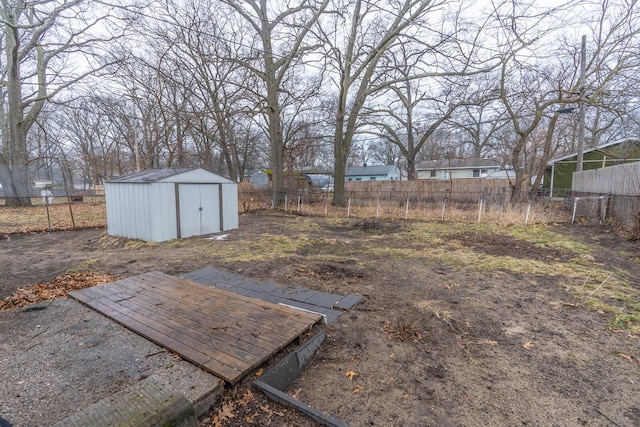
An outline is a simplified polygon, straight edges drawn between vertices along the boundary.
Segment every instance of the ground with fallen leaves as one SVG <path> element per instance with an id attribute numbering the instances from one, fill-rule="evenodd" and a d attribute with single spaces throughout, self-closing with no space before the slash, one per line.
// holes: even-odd
<path id="1" fill-rule="evenodd" d="M 65 297 L 69 292 L 115 281 L 121 278 L 113 275 L 93 272 L 77 272 L 75 273 L 66 273 L 56 277 L 50 282 L 39 283 L 20 288 L 15 291 L 9 296 L 0 301 L 0 311 L 24 307 L 44 301 Z"/>
<path id="2" fill-rule="evenodd" d="M 402 221 L 394 222 L 312 218 L 266 211 L 241 216 L 240 227 L 223 240 L 196 238 L 156 244 L 109 237 L 101 229 L 35 234 L 12 234 L 0 244 L 0 300 L 22 287 L 52 280 L 68 272 L 101 273 L 124 277 L 154 270 L 177 274 L 211 265 L 259 279 L 330 292 L 363 294 L 366 300 L 325 328 L 327 337 L 307 371 L 288 391 L 291 395 L 353 426 L 448 425 L 495 425 L 640 426 L 640 361 L 640 246 L 616 235 L 609 227 L 561 224 L 529 227 Z M 229 392 L 200 421 L 202 426 L 281 425 L 314 425 L 310 420 L 265 398 L 249 384 L 258 372 Z"/>

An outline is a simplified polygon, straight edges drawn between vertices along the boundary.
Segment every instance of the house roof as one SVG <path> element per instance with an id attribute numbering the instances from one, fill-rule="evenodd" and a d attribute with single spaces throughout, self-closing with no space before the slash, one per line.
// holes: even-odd
<path id="1" fill-rule="evenodd" d="M 613 146 L 618 145 L 629 142 L 635 143 L 639 143 L 640 141 L 632 138 L 625 138 L 627 139 L 622 139 L 614 141 L 594 147 L 586 148 L 583 151 L 583 155 L 592 152 L 597 151 Z M 549 161 L 547 164 L 550 165 L 566 160 L 570 159 L 574 157 L 577 157 L 577 153 L 573 153 Z"/>
<path id="2" fill-rule="evenodd" d="M 333 171 L 328 169 L 323 169 L 316 167 L 311 167 L 309 168 L 304 168 L 299 170 L 300 173 L 310 175 L 329 175 L 333 174 Z"/>
<path id="3" fill-rule="evenodd" d="M 351 167 L 347 167 L 345 173 L 346 176 L 385 176 L 396 169 L 396 165 L 373 165 L 375 166 Z"/>
<path id="4" fill-rule="evenodd" d="M 193 168 L 175 168 L 151 169 L 118 177 L 113 178 L 108 182 L 119 183 L 152 183 L 173 176 L 198 169 L 200 168 L 195 167 Z"/>
<path id="5" fill-rule="evenodd" d="M 486 167 L 495 167 L 499 168 L 502 167 L 501 163 L 495 158 L 467 158 L 461 159 L 455 158 L 457 159 L 448 159 L 425 161 L 421 162 L 416 168 L 416 170 L 439 170 L 462 169 L 472 169 Z"/>

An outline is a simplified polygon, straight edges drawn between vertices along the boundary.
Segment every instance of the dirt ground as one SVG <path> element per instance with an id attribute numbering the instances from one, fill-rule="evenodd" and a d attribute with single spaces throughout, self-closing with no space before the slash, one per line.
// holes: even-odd
<path id="1" fill-rule="evenodd" d="M 95 271 L 124 277 L 155 270 L 174 275 L 211 265 L 252 277 L 329 292 L 362 294 L 366 300 L 326 328 L 327 338 L 306 373 L 288 390 L 291 395 L 353 426 L 482 426 L 487 425 L 640 426 L 640 245 L 618 236 L 608 227 L 565 224 L 541 227 L 504 227 L 446 223 L 388 222 L 310 218 L 262 211 L 240 217 L 240 228 L 222 239 L 195 238 L 158 244 L 108 237 L 104 229 L 12 235 L 0 240 L 0 299 L 9 295 L 19 287 L 48 280 L 69 271 Z M 204 425 L 314 425 L 310 421 L 265 399 L 246 383 L 224 397 L 200 423 Z"/>

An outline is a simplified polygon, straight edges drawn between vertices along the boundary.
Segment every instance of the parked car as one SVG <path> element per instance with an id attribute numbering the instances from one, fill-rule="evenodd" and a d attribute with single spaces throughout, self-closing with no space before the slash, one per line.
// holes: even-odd
<path id="1" fill-rule="evenodd" d="M 334 187 L 333 184 L 328 184 L 322 188 L 321 191 L 324 192 L 332 192 L 334 191 Z"/>

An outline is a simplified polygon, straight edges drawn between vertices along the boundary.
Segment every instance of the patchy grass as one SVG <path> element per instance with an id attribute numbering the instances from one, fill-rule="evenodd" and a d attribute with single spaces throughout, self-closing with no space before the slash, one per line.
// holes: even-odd
<path id="1" fill-rule="evenodd" d="M 613 271 L 594 261 L 593 248 L 573 236 L 559 233 L 544 224 L 563 220 L 564 214 L 556 209 L 547 211 L 543 206 L 536 207 L 529 215 L 530 226 L 524 226 L 525 206 L 508 210 L 494 209 L 482 213 L 482 224 L 477 224 L 477 209 L 462 209 L 448 208 L 445 222 L 439 221 L 441 209 L 409 209 L 409 221 L 404 221 L 406 210 L 400 206 L 382 206 L 378 209 L 375 205 L 353 207 L 348 211 L 344 208 L 328 207 L 324 226 L 351 230 L 358 245 L 356 249 L 348 242 L 325 238 L 318 223 L 303 216 L 286 215 L 280 234 L 263 234 L 249 241 L 237 240 L 226 242 L 222 252 L 216 244 L 210 247 L 209 254 L 226 262 L 266 261 L 300 255 L 317 258 L 347 257 L 355 250 L 398 262 L 423 259 L 427 262 L 456 269 L 470 268 L 479 273 L 502 271 L 510 273 L 547 276 L 556 278 L 559 286 L 566 288 L 581 302 L 589 307 L 615 316 L 614 327 L 622 327 L 640 333 L 640 291 L 629 284 L 631 279 L 625 271 Z M 559 251 L 569 257 L 569 261 L 527 258 L 526 254 L 498 255 L 482 252 L 482 240 L 469 243 L 463 237 L 470 234 L 509 238 L 528 243 L 538 250 Z M 45 205 L 36 205 L 28 208 L 0 207 L 0 232 L 5 234 L 44 231 L 49 229 Z M 101 203 L 80 203 L 71 205 L 77 228 L 106 226 L 105 204 Z M 55 204 L 48 207 L 52 230 L 72 229 L 68 204 Z M 99 241 L 103 247 L 120 247 L 132 249 L 160 244 L 110 237 L 105 234 Z M 325 216 L 325 204 L 305 205 L 303 211 L 307 215 Z M 182 239 L 161 244 L 179 247 L 189 244 L 206 245 L 207 241 Z M 72 271 L 89 271 L 95 260 L 87 260 Z M 431 221 L 415 221 L 426 218 Z"/>
<path id="2" fill-rule="evenodd" d="M 422 300 L 417 302 L 416 306 L 421 309 L 425 310 L 434 314 L 438 319 L 450 324 L 450 320 L 452 316 L 451 311 L 442 308 L 443 303 L 441 301 L 433 300 Z"/>
<path id="3" fill-rule="evenodd" d="M 93 258 L 91 258 L 82 262 L 82 263 L 75 267 L 71 268 L 67 270 L 67 273 L 76 273 L 88 271 L 91 271 L 97 262 L 97 260 Z"/>
<path id="4" fill-rule="evenodd" d="M 294 220 L 288 220 L 279 234 L 265 233 L 249 241 L 241 240 L 226 242 L 225 251 L 220 252 L 214 246 L 211 250 L 212 256 L 218 257 L 227 262 L 265 261 L 292 256 L 308 247 L 318 245 L 322 242 L 331 242 L 321 237 L 321 230 L 318 225 L 302 217 L 298 217 Z"/>
<path id="5" fill-rule="evenodd" d="M 640 333 L 640 290 L 633 286 L 628 272 L 611 269 L 594 261 L 592 248 L 571 236 L 555 232 L 551 227 L 501 227 L 494 225 L 485 225 L 434 223 L 409 223 L 406 230 L 393 234 L 361 236 L 361 249 L 375 257 L 382 257 L 400 261 L 415 259 L 456 269 L 471 268 L 479 274 L 502 271 L 507 273 L 556 278 L 557 285 L 566 289 L 579 301 L 591 308 L 615 316 L 614 327 L 623 327 L 634 333 Z M 532 249 L 546 248 L 559 250 L 567 255 L 569 261 L 528 258 L 526 252 L 500 256 L 484 253 L 478 242 L 468 243 L 462 238 L 450 238 L 451 235 L 463 236 L 469 232 L 482 235 L 498 234 L 531 243 Z M 439 310 L 427 304 L 424 308 L 435 313 Z"/>

